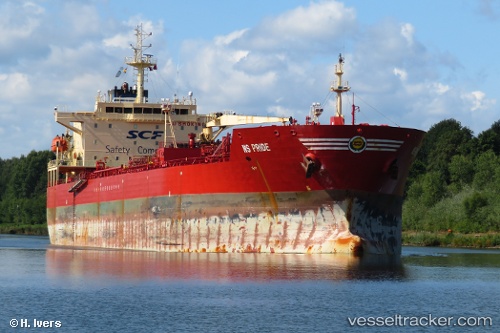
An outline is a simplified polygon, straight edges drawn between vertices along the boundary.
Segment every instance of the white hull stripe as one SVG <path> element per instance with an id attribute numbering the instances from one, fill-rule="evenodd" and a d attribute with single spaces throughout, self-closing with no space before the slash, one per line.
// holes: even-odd
<path id="1" fill-rule="evenodd" d="M 366 139 L 367 142 L 371 142 L 386 143 L 396 143 L 401 145 L 404 141 L 397 140 L 381 139 Z"/>
<path id="2" fill-rule="evenodd" d="M 298 138 L 304 145 L 309 150 L 349 150 L 348 144 L 351 138 Z M 400 140 L 380 139 L 366 139 L 366 151 L 381 151 L 396 152 L 401 146 L 405 142 Z"/>
<path id="3" fill-rule="evenodd" d="M 300 138 L 298 139 L 302 142 L 349 142 L 350 138 Z"/>

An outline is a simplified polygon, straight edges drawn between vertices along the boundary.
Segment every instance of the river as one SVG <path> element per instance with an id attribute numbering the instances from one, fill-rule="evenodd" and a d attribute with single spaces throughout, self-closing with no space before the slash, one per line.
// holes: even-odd
<path id="1" fill-rule="evenodd" d="M 498 332 L 500 327 L 500 250 L 404 247 L 400 260 L 383 260 L 379 257 L 359 259 L 344 255 L 315 255 L 168 253 L 57 248 L 50 246 L 47 237 L 0 235 L 0 332 L 338 332 L 342 331 L 367 332 Z"/>

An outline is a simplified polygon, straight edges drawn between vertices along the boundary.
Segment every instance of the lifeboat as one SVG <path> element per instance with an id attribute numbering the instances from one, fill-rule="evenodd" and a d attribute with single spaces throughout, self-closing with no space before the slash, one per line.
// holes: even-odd
<path id="1" fill-rule="evenodd" d="M 67 151 L 68 147 L 68 145 L 67 140 L 63 137 L 58 135 L 52 140 L 51 151 L 54 152 L 63 152 Z"/>

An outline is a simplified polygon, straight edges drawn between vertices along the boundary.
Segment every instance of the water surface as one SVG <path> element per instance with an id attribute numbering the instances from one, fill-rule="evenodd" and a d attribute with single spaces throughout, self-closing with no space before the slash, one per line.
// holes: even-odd
<path id="1" fill-rule="evenodd" d="M 337 332 L 346 330 L 380 332 L 450 332 L 497 332 L 500 321 L 500 250 L 482 250 L 405 247 L 400 260 L 383 260 L 379 257 L 361 259 L 343 255 L 214 254 L 161 253 L 88 249 L 73 249 L 50 247 L 46 237 L 0 235 L 0 331 L 94 332 Z M 43 320 L 61 327 L 36 328 Z M 28 327 L 10 328 L 12 318 Z M 439 325 L 437 318 L 446 319 L 446 325 Z"/>

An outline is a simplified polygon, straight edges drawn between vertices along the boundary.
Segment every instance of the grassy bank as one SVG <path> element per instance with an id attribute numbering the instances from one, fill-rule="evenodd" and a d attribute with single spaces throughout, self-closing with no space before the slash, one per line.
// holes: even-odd
<path id="1" fill-rule="evenodd" d="M 426 232 L 404 231 L 402 239 L 403 245 L 418 246 L 428 246 L 451 247 L 491 248 L 500 246 L 500 233 L 484 233 L 464 234 L 452 232 L 441 232 L 437 233 L 433 232 Z"/>
<path id="2" fill-rule="evenodd" d="M 45 224 L 28 225 L 8 224 L 0 224 L 0 234 L 15 234 L 30 235 L 47 236 L 48 234 L 47 225 Z"/>

